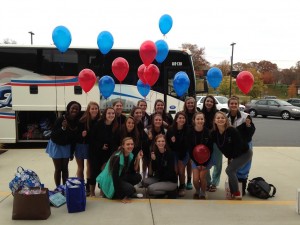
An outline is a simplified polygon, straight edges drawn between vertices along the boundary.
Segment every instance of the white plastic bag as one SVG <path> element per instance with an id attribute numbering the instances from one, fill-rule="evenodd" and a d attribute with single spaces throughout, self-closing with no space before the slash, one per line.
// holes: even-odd
<path id="1" fill-rule="evenodd" d="M 231 195 L 230 189 L 228 179 L 228 177 L 225 182 L 225 197 L 226 199 L 230 199 L 232 198 Z M 240 197 L 242 200 L 242 183 L 239 182 L 238 185 L 240 193 L 241 193 Z"/>

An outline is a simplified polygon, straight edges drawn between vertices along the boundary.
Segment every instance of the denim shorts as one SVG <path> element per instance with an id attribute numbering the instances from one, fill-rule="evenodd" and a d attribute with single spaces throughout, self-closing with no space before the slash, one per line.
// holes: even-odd
<path id="1" fill-rule="evenodd" d="M 88 152 L 88 148 L 89 148 L 88 144 L 81 144 L 77 143 L 75 147 L 75 157 L 78 159 L 88 159 L 89 154 Z"/>
<path id="2" fill-rule="evenodd" d="M 212 157 L 211 157 L 208 163 L 205 167 L 206 170 L 212 169 L 210 168 L 214 165 Z M 192 159 L 192 169 L 197 169 L 198 168 L 194 161 Z"/>

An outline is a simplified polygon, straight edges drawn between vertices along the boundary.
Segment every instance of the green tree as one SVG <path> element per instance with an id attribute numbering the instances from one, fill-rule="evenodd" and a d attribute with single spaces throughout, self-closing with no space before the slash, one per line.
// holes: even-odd
<path id="1" fill-rule="evenodd" d="M 265 87 L 263 82 L 261 73 L 257 72 L 255 68 L 252 68 L 248 70 L 254 77 L 254 82 L 253 86 L 251 90 L 251 91 L 247 94 L 253 98 L 256 98 L 261 97 L 261 96 L 264 91 Z"/>
<path id="2" fill-rule="evenodd" d="M 229 96 L 230 84 L 230 76 L 223 76 L 222 82 L 221 83 L 217 90 L 219 94 L 226 96 Z"/>

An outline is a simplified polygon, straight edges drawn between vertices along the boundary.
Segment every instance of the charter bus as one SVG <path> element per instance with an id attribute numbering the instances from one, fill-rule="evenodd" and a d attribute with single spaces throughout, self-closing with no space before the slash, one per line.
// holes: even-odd
<path id="1" fill-rule="evenodd" d="M 180 50 L 169 50 L 168 56 L 163 63 L 159 64 L 154 61 L 160 71 L 159 79 L 145 98 L 139 94 L 136 86 L 138 79 L 137 71 L 142 62 L 139 55 L 139 49 L 113 49 L 105 55 L 101 54 L 98 48 L 70 48 L 63 54 L 58 51 L 55 46 L 34 46 L 0 45 L 0 143 L 33 142 L 45 142 L 49 139 L 52 126 L 56 118 L 64 112 L 68 103 L 73 100 L 80 102 L 84 111 L 89 101 L 97 101 L 103 109 L 111 105 L 114 100 L 121 99 L 125 110 L 129 111 L 139 99 L 145 99 L 148 103 L 148 112 L 152 113 L 155 99 L 163 99 L 166 103 L 166 109 L 172 114 L 183 109 L 183 101 L 186 96 L 195 96 L 195 78 L 191 55 L 188 51 Z M 110 75 L 115 81 L 116 86 L 111 96 L 107 100 L 101 96 L 97 81 L 89 93 L 85 93 L 80 86 L 78 80 L 78 75 L 81 70 L 87 68 L 93 70 L 98 79 L 105 75 Z M 113 75 L 111 67 L 113 60 L 118 57 L 124 57 L 129 62 L 129 72 L 124 81 L 120 84 Z M 189 76 L 190 84 L 188 91 L 183 97 L 178 98 L 173 88 L 173 78 L 178 71 L 184 71 Z"/>

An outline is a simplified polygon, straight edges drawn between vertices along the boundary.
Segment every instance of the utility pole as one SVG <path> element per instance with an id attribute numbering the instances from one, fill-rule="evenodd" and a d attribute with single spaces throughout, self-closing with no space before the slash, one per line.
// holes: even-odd
<path id="1" fill-rule="evenodd" d="M 234 46 L 236 43 L 232 42 L 234 43 L 230 44 L 232 47 L 231 62 L 230 77 L 230 86 L 229 90 L 230 88 L 229 93 L 229 98 L 231 97 L 232 91 L 232 83 L 233 69 L 233 60 Z"/>
<path id="2" fill-rule="evenodd" d="M 31 38 L 31 45 L 33 45 L 33 35 L 36 35 L 31 31 L 27 32 L 30 34 Z"/>

